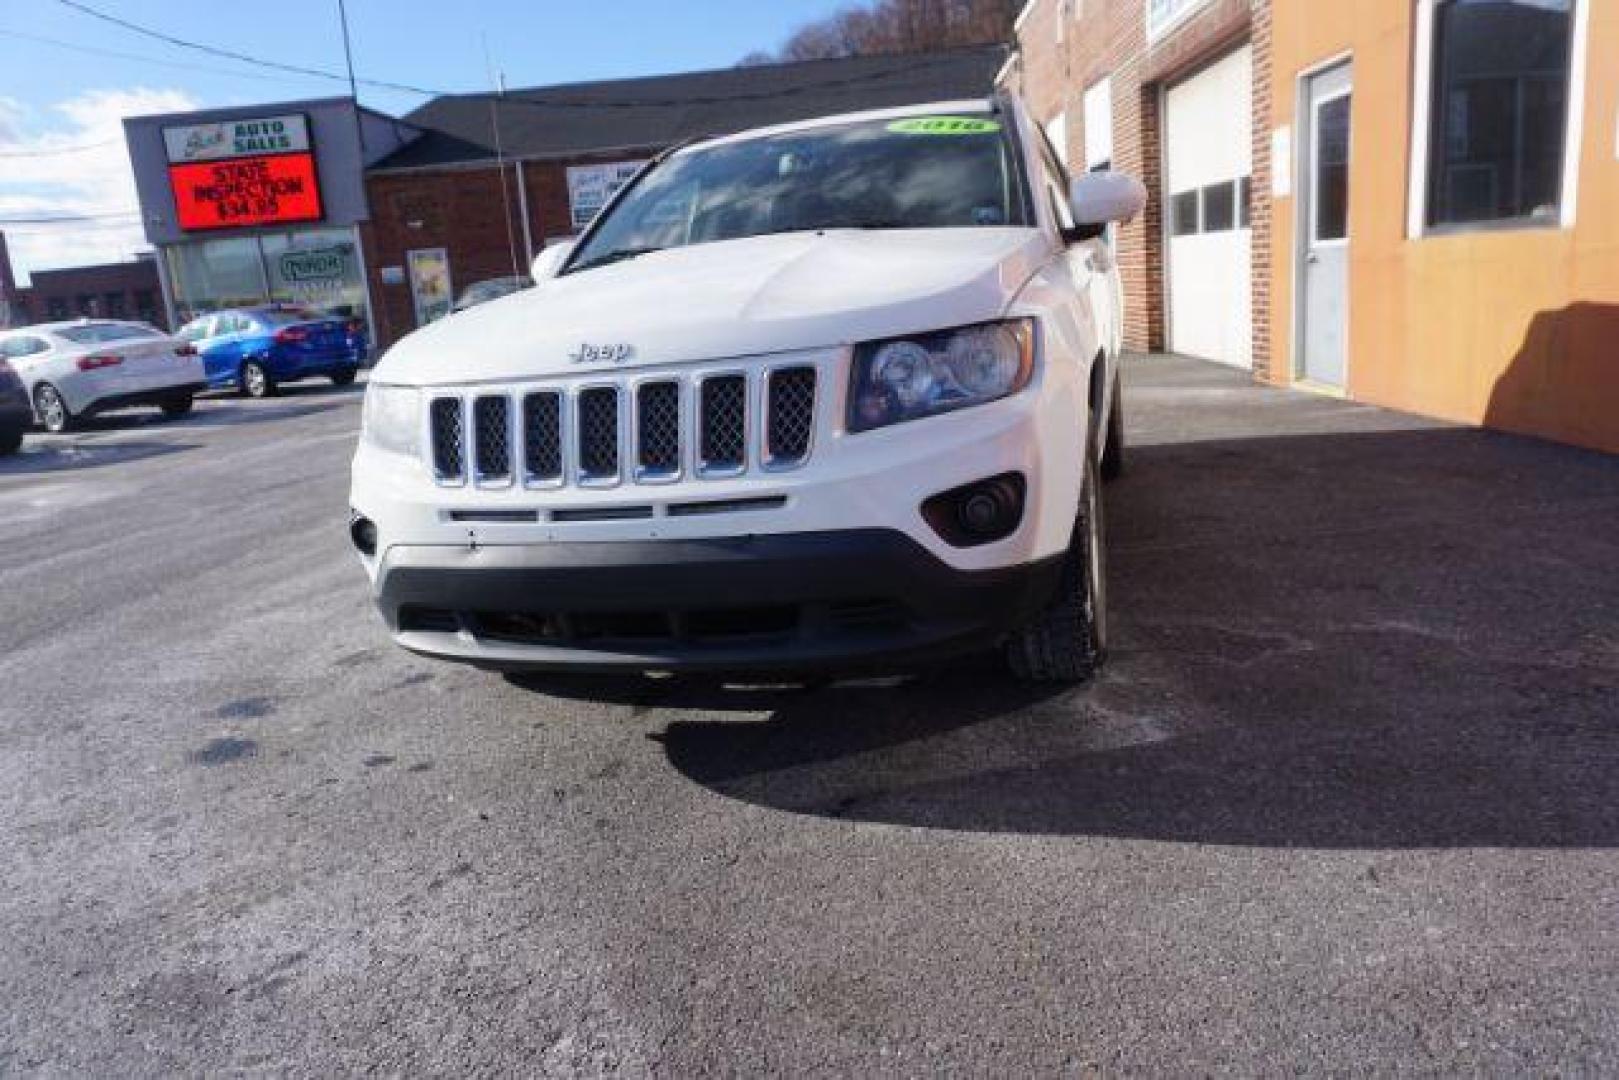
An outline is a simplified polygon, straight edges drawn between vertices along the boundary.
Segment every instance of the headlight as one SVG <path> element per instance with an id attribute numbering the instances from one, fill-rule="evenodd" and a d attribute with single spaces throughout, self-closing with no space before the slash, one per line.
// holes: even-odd
<path id="1" fill-rule="evenodd" d="M 401 454 L 414 456 L 418 454 L 421 423 L 419 391 L 415 388 L 388 385 L 373 382 L 368 385 L 364 399 L 362 433 L 362 438 L 378 448 Z"/>
<path id="2" fill-rule="evenodd" d="M 994 401 L 1015 393 L 1027 385 L 1033 373 L 1034 320 L 1022 319 L 857 346 L 851 376 L 848 425 L 850 432 L 859 432 Z"/>

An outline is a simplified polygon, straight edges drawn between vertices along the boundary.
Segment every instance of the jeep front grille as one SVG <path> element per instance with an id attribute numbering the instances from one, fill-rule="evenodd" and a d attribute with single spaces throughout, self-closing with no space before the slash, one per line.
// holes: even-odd
<path id="1" fill-rule="evenodd" d="M 617 479 L 619 470 L 619 392 L 617 387 L 591 387 L 580 392 L 578 399 L 578 477 L 583 482 L 609 482 Z"/>
<path id="2" fill-rule="evenodd" d="M 463 408 L 460 398 L 441 398 L 434 399 L 431 408 L 433 465 L 436 474 L 440 480 L 459 482 L 464 474 Z"/>
<path id="3" fill-rule="evenodd" d="M 512 473 L 511 460 L 510 427 L 511 422 L 509 398 L 503 395 L 477 397 L 474 402 L 473 423 L 474 471 L 479 482 L 501 483 L 510 481 Z"/>
<path id="4" fill-rule="evenodd" d="M 813 453 L 819 401 L 817 368 L 803 362 L 746 372 L 731 369 L 644 379 L 621 378 L 564 385 L 519 386 L 506 390 L 484 387 L 439 392 L 429 403 L 430 464 L 440 484 L 533 488 L 668 483 L 686 477 L 719 478 L 801 467 Z"/>
<path id="5" fill-rule="evenodd" d="M 744 467 L 748 428 L 745 376 L 739 374 L 710 377 L 700 385 L 700 431 L 699 471 L 711 474 L 740 472 Z"/>

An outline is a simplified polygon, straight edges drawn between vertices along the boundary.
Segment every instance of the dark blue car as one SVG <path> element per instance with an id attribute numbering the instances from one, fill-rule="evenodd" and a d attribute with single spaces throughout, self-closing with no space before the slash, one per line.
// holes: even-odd
<path id="1" fill-rule="evenodd" d="M 352 384 L 369 347 L 362 324 L 310 308 L 281 305 L 220 311 L 199 317 L 181 328 L 176 337 L 194 345 L 202 357 L 210 387 L 235 387 L 250 397 L 272 396 L 280 385 L 310 378 L 328 378 L 337 386 Z"/>

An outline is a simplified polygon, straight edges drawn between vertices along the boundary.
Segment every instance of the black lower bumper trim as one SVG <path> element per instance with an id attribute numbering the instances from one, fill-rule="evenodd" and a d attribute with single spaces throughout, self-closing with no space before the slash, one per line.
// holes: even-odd
<path id="1" fill-rule="evenodd" d="M 902 532 L 872 529 L 684 541 L 582 542 L 486 548 L 395 547 L 385 555 L 377 583 L 377 605 L 401 644 L 416 651 L 500 670 L 749 670 L 894 669 L 992 645 L 1043 608 L 1061 582 L 1062 557 L 1006 569 L 970 572 L 953 569 Z"/>
<path id="2" fill-rule="evenodd" d="M 179 385 L 110 396 L 96 400 L 83 410 L 83 415 L 92 415 L 132 407 L 159 406 L 178 399 L 198 395 L 209 389 L 205 382 Z"/>

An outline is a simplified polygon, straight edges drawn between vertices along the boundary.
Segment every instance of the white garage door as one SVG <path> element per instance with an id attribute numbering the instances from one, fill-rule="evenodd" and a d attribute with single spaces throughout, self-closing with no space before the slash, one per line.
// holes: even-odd
<path id="1" fill-rule="evenodd" d="M 1244 367 L 1252 367 L 1251 244 L 1248 209 L 1251 168 L 1251 50 L 1245 46 L 1167 92 L 1166 154 L 1169 288 L 1169 345 L 1176 352 Z"/>

